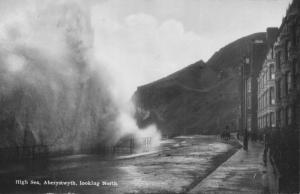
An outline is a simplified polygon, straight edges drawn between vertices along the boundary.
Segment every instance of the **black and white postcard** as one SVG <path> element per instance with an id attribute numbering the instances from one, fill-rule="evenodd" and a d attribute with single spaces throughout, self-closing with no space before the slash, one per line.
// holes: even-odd
<path id="1" fill-rule="evenodd" d="M 56 193 L 93 194 L 192 194 L 204 193 L 231 194 L 237 193 L 246 194 L 299 193 L 300 87 L 300 0 L 0 0 L 0 194 Z"/>

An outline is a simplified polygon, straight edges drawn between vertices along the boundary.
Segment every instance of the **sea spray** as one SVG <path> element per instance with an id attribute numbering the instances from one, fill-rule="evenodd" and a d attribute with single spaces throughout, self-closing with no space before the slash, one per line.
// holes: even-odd
<path id="1" fill-rule="evenodd" d="M 94 43 L 93 39 L 95 35 L 91 26 L 89 8 L 79 1 L 64 1 L 54 2 L 46 1 L 42 3 L 37 2 L 33 6 L 20 11 L 21 16 L 9 18 L 0 28 L 0 115 L 1 147 L 44 145 L 48 146 L 51 151 L 64 150 L 70 150 L 78 151 L 101 144 L 111 145 L 116 144 L 123 136 L 132 135 L 138 139 L 153 138 L 152 143 L 157 143 L 160 136 L 155 126 L 142 130 L 138 128 L 132 115 L 132 104 L 128 100 L 128 95 L 121 94 L 125 87 L 116 79 L 117 75 L 106 64 L 95 59 Z"/>

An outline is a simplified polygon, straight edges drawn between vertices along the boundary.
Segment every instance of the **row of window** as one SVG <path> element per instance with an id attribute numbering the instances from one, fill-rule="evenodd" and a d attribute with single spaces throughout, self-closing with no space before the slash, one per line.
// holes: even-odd
<path id="1" fill-rule="evenodd" d="M 282 100 L 280 99 L 288 95 L 293 87 L 292 78 L 292 74 L 291 72 L 287 72 L 283 77 L 283 78 L 277 80 L 276 83 L 277 93 L 277 97 L 278 101 Z M 275 88 L 273 87 L 271 87 L 263 93 L 258 99 L 258 110 L 261 110 L 265 108 L 270 105 L 274 105 L 275 103 Z M 249 110 L 251 107 L 251 94 L 246 94 L 247 98 L 246 97 L 247 102 L 247 106 Z M 248 79 L 247 82 L 247 92 L 251 92 L 251 79 Z"/>
<path id="2" fill-rule="evenodd" d="M 258 128 L 263 129 L 261 128 L 272 127 L 284 127 L 292 124 L 293 109 L 292 106 L 288 106 L 287 108 L 283 108 L 279 109 L 276 113 L 276 119 L 278 120 L 275 120 L 275 112 L 271 112 L 262 116 L 258 118 Z"/>
<path id="3" fill-rule="evenodd" d="M 273 112 L 269 112 L 271 113 L 266 114 L 263 116 L 258 118 L 258 128 L 262 129 L 260 128 L 270 127 L 274 127 L 276 126 L 275 113 Z"/>
<path id="4" fill-rule="evenodd" d="M 298 72 L 296 62 L 293 62 L 293 69 L 280 76 L 275 83 L 275 88 L 267 85 L 269 80 L 275 80 L 275 71 L 279 72 L 282 68 L 283 64 L 289 64 L 291 57 L 291 51 L 297 47 L 298 41 L 296 34 L 297 27 L 296 24 L 288 27 L 291 29 L 287 29 L 289 34 L 288 38 L 286 40 L 278 39 L 277 42 L 284 45 L 278 49 L 274 47 L 272 48 L 271 53 L 270 59 L 274 58 L 276 64 L 270 64 L 268 68 L 261 74 L 258 80 L 258 89 L 261 90 L 265 87 L 269 87 L 268 90 L 258 97 L 258 110 L 261 110 L 270 105 L 275 104 L 275 94 L 277 103 L 283 98 L 289 95 L 293 88 L 297 87 L 296 83 L 294 79 L 294 73 Z M 273 127 L 284 127 L 292 124 L 293 118 L 293 106 L 279 108 L 276 112 L 270 112 L 262 116 L 258 117 L 258 128 Z"/>
<path id="5" fill-rule="evenodd" d="M 263 89 L 267 83 L 268 80 L 274 80 L 275 78 L 275 66 L 274 64 L 270 64 L 266 72 L 263 73 L 258 81 L 259 87 L 259 89 Z"/>
<path id="6" fill-rule="evenodd" d="M 258 110 L 261 110 L 269 106 L 270 105 L 274 105 L 275 103 L 275 91 L 274 87 L 271 87 L 263 93 L 258 99 Z"/>

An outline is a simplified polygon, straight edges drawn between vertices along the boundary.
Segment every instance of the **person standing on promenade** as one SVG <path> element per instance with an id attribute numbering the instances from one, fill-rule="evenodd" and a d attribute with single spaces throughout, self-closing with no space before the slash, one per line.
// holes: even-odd
<path id="1" fill-rule="evenodd" d="M 243 141 L 244 147 L 243 146 L 244 150 L 246 150 L 247 152 L 248 148 L 248 132 L 246 128 L 244 131 L 244 143 Z"/>

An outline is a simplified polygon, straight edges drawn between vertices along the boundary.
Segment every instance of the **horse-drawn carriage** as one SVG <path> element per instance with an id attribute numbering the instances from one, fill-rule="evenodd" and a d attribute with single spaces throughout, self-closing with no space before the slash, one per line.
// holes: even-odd
<path id="1" fill-rule="evenodd" d="M 220 136 L 221 138 L 221 139 L 225 140 L 229 140 L 231 137 L 230 132 L 224 131 L 223 131 Z"/>

